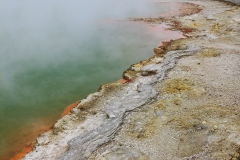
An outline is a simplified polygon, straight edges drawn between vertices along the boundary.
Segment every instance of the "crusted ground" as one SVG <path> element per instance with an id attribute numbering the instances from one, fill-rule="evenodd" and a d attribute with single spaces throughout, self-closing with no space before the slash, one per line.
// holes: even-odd
<path id="1" fill-rule="evenodd" d="M 79 103 L 72 111 L 57 122 L 51 131 L 45 133 L 38 137 L 36 148 L 22 159 L 64 159 L 69 160 L 86 159 L 109 160 L 132 159 L 152 160 L 207 159 L 221 160 L 225 159 L 240 160 L 240 58 L 240 7 L 227 2 L 217 1 L 185 1 L 201 6 L 202 11 L 196 14 L 180 17 L 159 18 L 148 20 L 148 23 L 159 23 L 163 21 L 170 24 L 173 29 L 181 29 L 188 38 L 169 42 L 154 49 L 156 55 L 147 60 L 131 66 L 123 75 L 124 84 L 115 83 L 104 85 L 97 92 L 90 95 Z"/>

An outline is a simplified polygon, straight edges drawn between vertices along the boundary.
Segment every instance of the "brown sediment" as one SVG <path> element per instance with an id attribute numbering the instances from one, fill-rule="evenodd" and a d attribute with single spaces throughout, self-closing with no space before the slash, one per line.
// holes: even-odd
<path id="1" fill-rule="evenodd" d="M 173 27 L 169 29 L 172 30 L 180 30 L 183 34 L 184 36 L 189 37 L 187 34 L 192 32 L 196 29 L 188 27 L 183 27 L 181 23 L 182 22 L 180 22 L 177 20 L 172 20 L 170 26 Z M 194 28 L 196 25 L 196 23 L 194 23 Z"/>
<path id="2" fill-rule="evenodd" d="M 77 101 L 77 102 L 71 104 L 66 107 L 62 113 L 61 116 L 62 117 L 66 115 L 70 112 L 72 108 L 76 107 L 80 102 L 81 101 Z"/>
<path id="3" fill-rule="evenodd" d="M 166 48 L 170 45 L 171 41 L 163 41 L 159 44 L 158 48 L 161 48 L 162 50 L 166 50 Z"/>

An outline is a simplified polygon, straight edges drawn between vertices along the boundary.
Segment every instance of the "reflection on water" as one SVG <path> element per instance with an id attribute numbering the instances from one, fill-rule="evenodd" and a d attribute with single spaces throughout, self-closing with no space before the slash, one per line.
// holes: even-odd
<path id="1" fill-rule="evenodd" d="M 38 133 L 47 129 L 59 118 L 61 113 L 65 106 L 85 97 L 90 93 L 97 91 L 99 85 L 118 80 L 121 76 L 123 71 L 127 69 L 131 64 L 147 58 L 154 54 L 152 50 L 161 40 L 180 38 L 179 32 L 169 31 L 163 32 L 161 24 L 151 28 L 148 24 L 138 22 L 116 21 L 106 21 L 102 19 L 94 19 L 91 23 L 84 21 L 79 22 L 74 10 L 69 15 L 68 10 L 63 6 L 56 5 L 53 11 L 54 6 L 47 7 L 44 12 L 40 10 L 46 7 L 44 3 L 38 4 L 33 3 L 26 9 L 24 5 L 18 3 L 12 8 L 11 4 L 6 2 L 5 6 L 10 7 L 10 10 L 1 11 L 0 18 L 1 22 L 0 33 L 0 133 L 0 159 L 13 156 L 36 137 Z M 73 5 L 67 6 L 76 9 Z M 30 1 L 24 0 L 25 3 Z M 79 10 L 75 11 L 79 14 Z"/>

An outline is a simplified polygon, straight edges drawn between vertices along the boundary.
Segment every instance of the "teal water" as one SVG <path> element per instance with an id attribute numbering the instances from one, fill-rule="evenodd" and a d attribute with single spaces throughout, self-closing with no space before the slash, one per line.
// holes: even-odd
<path id="1" fill-rule="evenodd" d="M 136 63 L 149 57 L 154 54 L 152 50 L 161 40 L 172 39 L 181 37 L 179 33 L 175 31 L 163 31 L 161 26 L 151 27 L 145 23 L 122 21 L 127 19 L 121 16 L 121 21 L 113 21 L 111 16 L 94 18 L 85 20 L 87 16 L 80 22 L 78 22 L 79 16 L 74 17 L 78 12 L 73 10 L 70 15 L 64 6 L 57 7 L 64 9 L 61 13 L 57 11 L 52 13 L 52 8 L 46 11 L 32 9 L 36 3 L 25 10 L 23 4 L 16 3 L 15 8 L 11 8 L 13 4 L 5 4 L 10 10 L 0 11 L 0 18 L 2 26 L 0 28 L 0 131 L 0 159 L 7 159 L 13 156 L 32 140 L 27 138 L 33 130 L 45 124 L 51 125 L 59 118 L 61 113 L 66 106 L 85 97 L 90 93 L 97 91 L 98 87 L 103 84 L 115 81 L 121 78 L 122 72 L 128 68 L 131 64 Z M 160 12 L 158 9 L 155 14 Z"/>

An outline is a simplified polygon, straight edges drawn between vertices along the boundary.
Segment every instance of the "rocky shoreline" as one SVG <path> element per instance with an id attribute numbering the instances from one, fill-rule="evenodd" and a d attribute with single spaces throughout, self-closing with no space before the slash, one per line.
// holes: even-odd
<path id="1" fill-rule="evenodd" d="M 184 0 L 186 2 L 201 6 L 202 12 L 192 15 L 154 18 L 148 19 L 131 19 L 138 21 L 146 21 L 153 24 L 162 22 L 169 23 L 172 29 L 182 30 L 188 38 L 168 42 L 154 49 L 156 54 L 147 60 L 131 66 L 123 75 L 124 83 L 114 83 L 102 85 L 96 93 L 91 94 L 72 109 L 69 114 L 58 120 L 51 130 L 38 136 L 35 148 L 23 158 L 27 160 L 58 159 L 74 160 L 81 159 L 103 159 L 107 160 L 118 159 L 190 159 L 240 159 L 240 128 L 239 124 L 240 110 L 240 67 L 239 63 L 240 57 L 240 7 L 227 2 L 217 1 L 196 1 Z M 183 0 L 173 0 L 177 2 L 183 2 Z"/>

